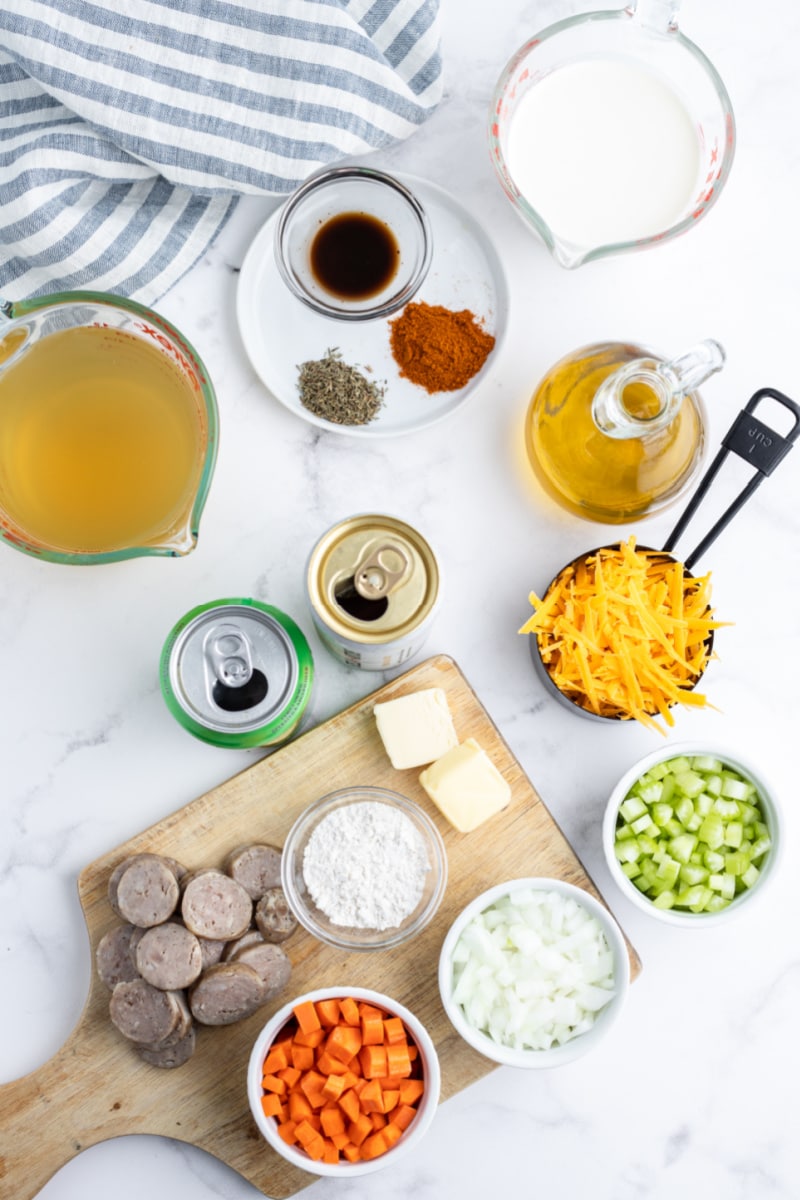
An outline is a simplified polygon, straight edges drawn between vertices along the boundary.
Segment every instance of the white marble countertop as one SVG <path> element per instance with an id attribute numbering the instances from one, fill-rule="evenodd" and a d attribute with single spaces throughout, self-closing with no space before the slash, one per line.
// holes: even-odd
<path id="1" fill-rule="evenodd" d="M 251 595 L 295 615 L 316 651 L 318 717 L 325 718 L 381 685 L 383 677 L 343 668 L 318 644 L 305 605 L 301 570 L 309 547 L 332 522 L 358 511 L 395 512 L 423 530 L 437 548 L 446 582 L 446 600 L 423 654 L 447 653 L 459 664 L 638 949 L 644 966 L 619 1025 L 593 1053 L 557 1071 L 498 1070 L 443 1105 L 419 1150 L 394 1168 L 346 1185 L 324 1180 L 307 1189 L 308 1199 L 534 1195 L 546 1198 L 759 1200 L 800 1196 L 794 1021 L 800 1001 L 794 868 L 800 854 L 795 816 L 799 626 L 789 615 L 800 589 L 797 459 L 793 454 L 702 561 L 712 569 L 718 615 L 735 623 L 718 636 L 719 659 L 706 675 L 716 711 L 679 714 L 671 738 L 701 738 L 737 746 L 768 767 L 785 805 L 784 867 L 768 894 L 736 920 L 701 934 L 665 927 L 634 908 L 615 888 L 602 861 L 599 824 L 607 795 L 622 771 L 659 743 L 658 735 L 631 725 L 609 730 L 572 715 L 544 695 L 517 630 L 529 612 L 528 591 L 544 585 L 564 561 L 612 532 L 555 509 L 536 489 L 521 460 L 522 421 L 532 388 L 550 364 L 575 347 L 601 340 L 634 340 L 674 355 L 703 337 L 717 337 L 728 351 L 727 366 L 704 386 L 713 446 L 755 390 L 768 384 L 797 397 L 797 232 L 800 15 L 789 0 L 760 11 L 743 1 L 684 5 L 680 26 L 712 59 L 731 93 L 738 124 L 738 152 L 726 191 L 715 210 L 689 236 L 654 250 L 564 272 L 513 214 L 493 174 L 486 147 L 485 115 L 493 84 L 511 53 L 538 28 L 581 9 L 573 2 L 444 0 L 446 98 L 429 123 L 402 147 L 373 157 L 374 164 L 423 176 L 451 190 L 491 232 L 507 269 L 512 300 L 509 334 L 484 387 L 444 424 L 398 439 L 361 441 L 318 430 L 287 412 L 258 382 L 242 348 L 235 321 L 236 273 L 250 241 L 276 205 L 248 199 L 208 255 L 158 306 L 199 349 L 217 386 L 222 428 L 220 456 L 196 551 L 183 560 L 141 559 L 86 570 L 53 566 L 3 548 L 0 593 L 2 803 L 0 807 L 0 1076 L 5 1082 L 33 1070 L 61 1046 L 81 1013 L 91 965 L 75 884 L 85 864 L 252 763 L 253 754 L 213 748 L 187 735 L 167 713 L 157 682 L 157 658 L 168 629 L 189 607 L 223 595 Z M 257 1200 L 252 1186 L 206 1154 L 164 1139 L 131 1137 L 87 1149 L 44 1186 L 42 1200 L 191 1196 L 196 1200 Z M 635 528 L 656 541 L 671 529 L 671 513 Z"/>

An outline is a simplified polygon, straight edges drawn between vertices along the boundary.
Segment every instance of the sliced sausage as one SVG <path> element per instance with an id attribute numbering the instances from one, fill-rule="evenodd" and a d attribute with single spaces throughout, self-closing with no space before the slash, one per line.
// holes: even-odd
<path id="1" fill-rule="evenodd" d="M 161 862 L 171 870 L 178 882 L 186 873 L 186 869 L 174 859 L 170 857 L 148 853 L 142 853 L 127 857 L 116 865 L 109 878 L 108 887 L 108 899 L 113 910 L 120 915 L 117 903 L 117 892 L 120 879 L 129 866 L 138 861 L 148 860 Z"/>
<path id="2" fill-rule="evenodd" d="M 228 961 L 235 957 L 239 951 L 247 946 L 255 944 L 263 944 L 264 938 L 258 929 L 251 929 L 239 938 L 225 943 L 225 948 L 222 957 L 222 961 Z"/>
<path id="3" fill-rule="evenodd" d="M 231 1024 L 249 1016 L 265 1003 L 267 997 L 267 989 L 259 974 L 252 966 L 239 962 L 219 963 L 208 969 L 189 991 L 189 1004 L 193 1016 L 200 1024 L 217 1026 Z"/>
<path id="4" fill-rule="evenodd" d="M 282 887 L 274 887 L 267 890 L 256 904 L 254 916 L 255 922 L 265 941 L 276 943 L 284 941 L 296 930 L 298 922 L 289 906 Z"/>
<path id="5" fill-rule="evenodd" d="M 194 1026 L 190 1024 L 188 1032 L 172 1045 L 157 1047 L 142 1045 L 136 1047 L 138 1053 L 142 1060 L 152 1066 L 167 1069 L 177 1068 L 185 1064 L 193 1054 L 196 1046 L 196 1036 Z"/>
<path id="6" fill-rule="evenodd" d="M 222 873 L 210 872 L 194 877 L 186 887 L 182 899 L 181 910 L 185 926 L 196 935 L 217 940 L 231 940 L 239 937 L 249 929 L 252 918 L 252 901 L 243 887 L 232 878 Z"/>
<path id="7" fill-rule="evenodd" d="M 202 969 L 202 951 L 197 937 L 182 925 L 175 922 L 166 922 L 146 930 L 138 943 L 136 950 L 136 966 L 140 975 L 154 987 L 171 991 L 187 987 L 199 977 Z"/>
<path id="8" fill-rule="evenodd" d="M 97 946 L 95 958 L 99 977 L 111 992 L 119 982 L 130 982 L 138 977 L 138 972 L 131 954 L 131 940 L 138 928 L 127 923 L 109 930 L 100 940 Z"/>
<path id="9" fill-rule="evenodd" d="M 197 938 L 198 944 L 200 945 L 202 961 L 202 969 L 204 970 L 217 963 L 222 959 L 224 952 L 229 943 L 224 939 L 210 939 L 201 936 Z"/>
<path id="10" fill-rule="evenodd" d="M 137 1043 L 161 1043 L 174 1032 L 182 1018 L 183 1008 L 177 993 L 164 991 L 153 987 L 141 978 L 131 981 L 118 983 L 110 997 L 109 1010 L 112 1022 L 123 1036 Z"/>
<path id="11" fill-rule="evenodd" d="M 224 863 L 227 873 L 245 888 L 252 900 L 257 901 L 268 889 L 281 885 L 281 850 L 267 844 L 252 844 L 239 847 L 228 855 Z"/>
<path id="12" fill-rule="evenodd" d="M 120 876 L 116 890 L 116 907 L 119 914 L 125 921 L 141 927 L 148 928 L 166 921 L 176 910 L 180 896 L 178 883 L 174 874 L 168 865 L 158 857 L 141 855 L 136 857 Z"/>
<path id="13" fill-rule="evenodd" d="M 266 991 L 265 1000 L 271 999 L 286 987 L 291 975 L 291 965 L 288 957 L 279 945 L 263 942 L 248 946 L 238 952 L 232 963 L 237 964 L 244 964 L 252 968 L 259 976 Z"/>

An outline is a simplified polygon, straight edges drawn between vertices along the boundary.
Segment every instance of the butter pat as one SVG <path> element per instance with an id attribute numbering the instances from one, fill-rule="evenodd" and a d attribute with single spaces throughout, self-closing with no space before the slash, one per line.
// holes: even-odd
<path id="1" fill-rule="evenodd" d="M 459 744 L 444 691 L 438 687 L 412 693 L 373 706 L 378 730 L 391 763 L 395 769 L 406 769 L 431 763 Z"/>
<path id="2" fill-rule="evenodd" d="M 420 774 L 420 783 L 448 821 L 462 833 L 471 832 L 490 817 L 505 808 L 511 798 L 510 786 L 475 739 L 467 738 L 463 743 L 448 751 Z"/>

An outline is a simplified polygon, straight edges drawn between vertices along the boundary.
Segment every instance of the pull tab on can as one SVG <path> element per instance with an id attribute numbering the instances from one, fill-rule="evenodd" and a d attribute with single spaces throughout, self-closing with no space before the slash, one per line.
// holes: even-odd
<path id="1" fill-rule="evenodd" d="M 353 586 L 360 596 L 369 600 L 381 599 L 387 596 L 404 581 L 410 572 L 412 564 L 410 556 L 398 543 L 387 542 L 371 550 L 365 561 L 358 566 L 354 574 Z"/>
<path id="2" fill-rule="evenodd" d="M 235 624 L 223 623 L 211 629 L 204 639 L 203 654 L 211 677 L 227 688 L 240 688 L 247 684 L 253 675 L 253 664 L 251 646 L 249 641 L 241 628 Z"/>

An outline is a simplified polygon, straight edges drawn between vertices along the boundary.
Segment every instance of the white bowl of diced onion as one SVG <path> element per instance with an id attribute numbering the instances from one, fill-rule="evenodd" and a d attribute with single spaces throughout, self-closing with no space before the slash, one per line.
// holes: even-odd
<path id="1" fill-rule="evenodd" d="M 705 743 L 683 742 L 651 753 L 635 763 L 619 780 L 609 799 L 603 821 L 602 842 L 611 875 L 629 900 L 649 915 L 678 927 L 711 928 L 748 907 L 775 875 L 781 848 L 781 817 L 773 785 L 736 752 Z"/>
<path id="2" fill-rule="evenodd" d="M 587 891 L 564 881 L 543 877 L 508 880 L 478 895 L 457 917 L 447 934 L 440 954 L 438 979 L 442 1003 L 454 1028 L 475 1050 L 497 1063 L 524 1068 L 550 1068 L 572 1061 L 592 1049 L 610 1031 L 624 1004 L 630 980 L 630 962 L 623 934 L 607 909 Z"/>

